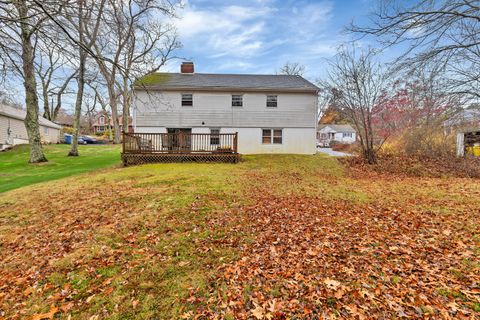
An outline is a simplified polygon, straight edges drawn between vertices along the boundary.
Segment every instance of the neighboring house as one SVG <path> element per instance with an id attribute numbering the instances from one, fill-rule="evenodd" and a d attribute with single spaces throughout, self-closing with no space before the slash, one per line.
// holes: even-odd
<path id="1" fill-rule="evenodd" d="M 454 115 L 443 123 L 444 129 L 446 134 L 456 131 L 460 131 L 480 129 L 480 110 L 476 109 L 467 109 L 462 110 Z"/>
<path id="2" fill-rule="evenodd" d="M 318 142 L 322 146 L 329 146 L 331 142 L 336 142 L 348 144 L 354 143 L 356 140 L 356 131 L 349 125 L 327 124 L 322 124 L 318 126 L 317 137 Z"/>
<path id="3" fill-rule="evenodd" d="M 113 125 L 113 121 L 110 115 L 104 112 L 100 112 L 95 118 L 93 125 L 93 130 L 95 134 L 101 134 L 109 130 L 113 130 L 114 126 Z M 133 132 L 132 119 L 130 116 L 129 119 L 128 124 L 129 122 L 128 132 Z M 123 129 L 123 117 L 121 116 L 119 118 L 119 122 L 120 130 L 122 133 Z"/>
<path id="4" fill-rule="evenodd" d="M 0 149 L 9 146 L 20 144 L 28 144 L 28 137 L 26 128 L 24 124 L 24 120 L 26 116 L 26 111 L 21 109 L 2 104 L 0 104 Z M 58 143 L 60 139 L 60 131 L 62 127 L 40 116 L 39 117 L 40 132 L 42 143 Z"/>
<path id="5" fill-rule="evenodd" d="M 134 86 L 135 92 L 133 103 L 134 128 L 136 133 L 158 133 L 211 134 L 210 145 L 219 144 L 216 134 L 238 133 L 238 153 L 245 154 L 278 153 L 316 154 L 315 134 L 316 130 L 318 88 L 300 76 L 288 75 L 207 74 L 195 73 L 193 63 L 182 63 L 181 73 L 153 73 L 141 79 Z"/>

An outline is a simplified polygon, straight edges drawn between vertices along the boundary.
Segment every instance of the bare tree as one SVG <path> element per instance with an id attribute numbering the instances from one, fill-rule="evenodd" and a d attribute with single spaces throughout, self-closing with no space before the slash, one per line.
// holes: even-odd
<path id="1" fill-rule="evenodd" d="M 382 0 L 373 14 L 372 23 L 368 26 L 351 25 L 348 30 L 365 36 L 370 35 L 374 36 L 385 46 L 391 46 L 399 44 L 406 48 L 397 61 L 399 66 L 413 70 L 422 68 L 430 64 L 440 65 L 445 68 L 450 77 L 449 88 L 453 91 L 459 93 L 466 93 L 475 97 L 480 97 L 479 83 L 480 79 L 480 8 L 478 1 L 456 0 L 441 0 L 437 1 L 425 0 L 410 2 L 394 0 Z"/>
<path id="2" fill-rule="evenodd" d="M 107 18 L 102 26 L 102 32 L 94 46 L 95 55 L 100 58 L 96 60 L 106 84 L 115 134 L 114 143 L 120 143 L 119 112 L 118 108 L 120 96 L 123 97 L 124 128 L 128 128 L 128 110 L 130 103 L 130 86 L 136 75 L 141 75 L 138 71 L 143 69 L 143 74 L 158 70 L 167 60 L 174 49 L 179 46 L 171 27 L 159 21 L 159 17 L 173 15 L 175 7 L 171 2 L 155 0 L 139 0 L 119 1 L 109 0 L 106 9 Z"/>
<path id="3" fill-rule="evenodd" d="M 67 63 L 70 57 L 67 57 L 60 46 L 65 45 L 65 40 L 60 38 L 58 33 L 50 38 L 45 38 L 39 39 L 37 46 L 38 53 L 38 57 L 35 61 L 36 73 L 40 82 L 41 98 L 43 105 L 43 117 L 55 122 L 59 111 L 62 106 L 62 97 L 69 93 L 67 89 L 76 74 L 77 70 L 72 69 L 72 64 Z M 64 67 L 68 64 L 69 68 Z M 50 28 L 55 27 L 50 25 Z"/>
<path id="4" fill-rule="evenodd" d="M 28 0 L 6 0 L 0 2 L 0 57 L 2 65 L 3 75 L 14 75 L 19 76 L 23 81 L 25 93 L 26 116 L 24 121 L 29 140 L 30 152 L 30 157 L 29 162 L 34 163 L 43 162 L 47 161 L 42 148 L 38 122 L 39 104 L 35 74 L 35 68 L 34 61 L 36 54 L 35 44 L 43 24 L 46 19 L 44 15 L 38 11 L 34 4 Z"/>
<path id="5" fill-rule="evenodd" d="M 73 37 L 72 44 L 79 54 L 76 57 L 78 62 L 77 81 L 77 91 L 74 116 L 73 137 L 71 147 L 68 156 L 78 156 L 78 137 L 80 126 L 80 122 L 82 111 L 82 106 L 86 80 L 85 78 L 87 58 L 91 49 L 94 45 L 100 28 L 103 17 L 103 11 L 106 0 L 96 1 L 80 0 L 76 0 L 72 6 L 65 6 L 62 15 L 64 22 L 64 28 L 69 28 L 69 37 Z"/>
<path id="6" fill-rule="evenodd" d="M 348 48 L 342 47 L 333 59 L 329 61 L 329 67 L 328 76 L 326 80 L 320 83 L 324 96 L 324 101 L 329 101 L 337 106 L 354 125 L 357 131 L 364 158 L 371 164 L 377 162 L 375 143 L 375 136 L 372 124 L 373 113 L 376 105 L 380 104 L 384 95 L 384 90 L 386 82 L 386 75 L 375 60 L 374 51 L 370 50 L 357 53 L 354 48 Z"/>
<path id="7" fill-rule="evenodd" d="M 289 75 L 294 75 L 303 76 L 305 73 L 305 66 L 297 62 L 291 62 L 287 61 L 280 69 L 278 73 L 280 74 Z"/>

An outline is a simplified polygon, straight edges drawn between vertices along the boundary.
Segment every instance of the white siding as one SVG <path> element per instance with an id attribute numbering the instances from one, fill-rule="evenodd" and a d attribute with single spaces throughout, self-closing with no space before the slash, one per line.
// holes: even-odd
<path id="1" fill-rule="evenodd" d="M 0 114 L 0 144 L 19 144 L 28 143 L 28 137 L 26 129 L 23 121 L 15 118 L 11 118 Z M 46 143 L 58 143 L 59 141 L 60 130 L 55 128 L 48 127 L 48 133 L 45 129 L 46 127 L 41 125 L 39 129 L 42 141 Z M 10 135 L 8 135 L 8 130 L 10 127 Z"/>
<path id="2" fill-rule="evenodd" d="M 283 128 L 282 139 L 282 144 L 262 144 L 262 128 L 220 128 L 220 133 L 233 133 L 238 132 L 238 152 L 242 154 L 254 154 L 277 153 L 308 154 L 316 154 L 315 135 L 315 128 Z M 167 132 L 167 127 L 137 127 L 137 133 L 150 133 L 154 132 L 163 133 Z M 210 127 L 192 127 L 192 133 L 210 133 Z"/>
<path id="3" fill-rule="evenodd" d="M 278 93 L 278 108 L 266 108 L 266 93 L 243 93 L 243 100 L 243 107 L 231 107 L 231 94 L 242 94 L 238 92 L 225 93 L 221 92 L 193 92 L 193 107 L 181 107 L 181 92 L 148 92 L 142 91 L 137 93 L 134 102 L 136 127 L 156 127 L 160 126 L 178 128 L 184 127 L 188 128 L 204 126 L 209 127 L 254 128 L 270 127 L 287 128 L 316 128 L 316 118 L 317 98 L 315 94 L 301 93 Z"/>
<path id="4" fill-rule="evenodd" d="M 344 137 L 343 132 L 337 132 L 335 131 L 331 128 L 327 126 L 322 129 L 318 130 L 319 136 L 319 142 L 325 142 L 329 143 L 331 141 L 336 141 L 338 142 L 350 144 L 355 142 L 356 140 L 356 133 L 352 133 L 352 137 Z M 321 134 L 326 134 L 326 137 L 323 139 L 321 138 Z M 334 135 L 333 139 L 331 139 L 330 134 L 334 134 Z"/>
<path id="5" fill-rule="evenodd" d="M 316 153 L 315 137 L 316 133 L 316 119 L 317 97 L 314 93 L 277 93 L 278 103 L 276 108 L 266 108 L 266 97 L 271 93 L 212 92 L 163 92 L 154 91 L 149 93 L 141 91 L 136 93 L 134 100 L 134 125 L 137 133 L 166 133 L 168 128 L 192 128 L 192 133 L 210 133 L 210 128 L 219 128 L 221 133 L 233 133 L 238 132 L 238 151 L 243 154 L 280 153 L 312 154 Z M 268 128 L 283 129 L 283 135 L 282 144 L 262 144 L 262 129 Z M 193 93 L 193 107 L 181 107 L 181 93 Z M 243 94 L 243 107 L 231 107 L 231 94 Z"/>

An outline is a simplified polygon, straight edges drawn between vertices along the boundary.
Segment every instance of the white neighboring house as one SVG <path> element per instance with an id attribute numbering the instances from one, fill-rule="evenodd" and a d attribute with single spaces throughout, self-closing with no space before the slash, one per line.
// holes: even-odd
<path id="1" fill-rule="evenodd" d="M 0 104 L 0 150 L 10 146 L 21 144 L 28 144 L 28 137 L 26 128 L 24 122 L 26 115 L 26 111 L 8 105 Z M 62 127 L 44 118 L 39 116 L 39 128 L 42 142 L 47 143 L 58 143 L 60 139 L 60 131 Z"/>
<path id="2" fill-rule="evenodd" d="M 238 133 L 238 153 L 245 154 L 278 153 L 316 154 L 316 124 L 318 87 L 299 76 L 287 75 L 206 74 L 194 73 L 193 63 L 182 63 L 181 73 L 153 73 L 140 80 L 134 87 L 133 114 L 134 133 L 169 133 L 173 132 L 196 133 Z"/>
<path id="3" fill-rule="evenodd" d="M 331 142 L 335 141 L 336 142 L 347 144 L 353 144 L 356 140 L 356 131 L 349 125 L 326 124 L 322 124 L 318 126 L 317 138 L 319 145 L 325 147 L 329 146 Z"/>

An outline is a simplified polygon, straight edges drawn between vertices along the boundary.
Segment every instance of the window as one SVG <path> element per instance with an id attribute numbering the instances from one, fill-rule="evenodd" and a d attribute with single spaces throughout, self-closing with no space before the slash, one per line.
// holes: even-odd
<path id="1" fill-rule="evenodd" d="M 343 134 L 343 138 L 349 137 L 349 138 L 353 137 L 353 134 L 350 132 L 344 132 Z"/>
<path id="2" fill-rule="evenodd" d="M 277 107 L 277 96 L 275 95 L 269 95 L 267 96 L 266 105 L 268 107 Z"/>
<path id="3" fill-rule="evenodd" d="M 220 129 L 210 129 L 210 134 L 211 132 L 210 139 L 210 144 L 213 145 L 219 145 L 220 143 L 220 138 L 219 133 L 220 135 Z"/>
<path id="4" fill-rule="evenodd" d="M 282 144 L 283 136 L 283 130 L 281 129 L 262 129 L 262 143 L 265 144 Z"/>
<path id="5" fill-rule="evenodd" d="M 282 130 L 280 129 L 274 129 L 273 132 L 273 144 L 282 144 Z"/>
<path id="6" fill-rule="evenodd" d="M 47 135 L 49 134 L 49 128 L 48 127 L 44 127 L 44 134 Z"/>
<path id="7" fill-rule="evenodd" d="M 105 117 L 103 116 L 102 115 L 99 119 L 99 124 L 103 125 L 104 123 L 105 125 Z"/>
<path id="8" fill-rule="evenodd" d="M 271 144 L 271 129 L 263 129 L 262 132 L 262 143 L 265 144 Z"/>
<path id="9" fill-rule="evenodd" d="M 242 107 L 243 105 L 243 96 L 241 95 L 232 95 L 232 107 Z"/>
<path id="10" fill-rule="evenodd" d="M 181 105 L 184 106 L 193 106 L 193 95 L 191 94 L 182 94 L 182 98 Z"/>

